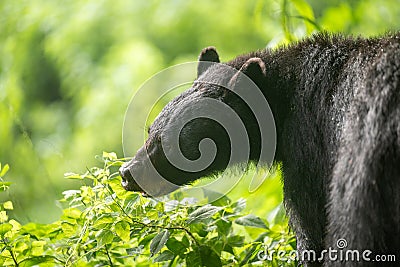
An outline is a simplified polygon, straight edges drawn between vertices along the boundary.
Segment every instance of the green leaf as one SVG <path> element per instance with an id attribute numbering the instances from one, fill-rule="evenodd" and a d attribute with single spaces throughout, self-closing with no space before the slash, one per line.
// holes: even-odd
<path id="1" fill-rule="evenodd" d="M 233 247 L 242 247 L 244 245 L 245 237 L 243 236 L 235 235 L 233 236 L 229 236 L 228 239 L 228 244 Z"/>
<path id="2" fill-rule="evenodd" d="M 295 8 L 302 18 L 304 19 L 307 30 L 307 33 L 312 33 L 312 31 L 316 28 L 318 29 L 319 26 L 315 24 L 315 22 L 313 10 L 311 6 L 304 0 L 291 0 Z"/>
<path id="3" fill-rule="evenodd" d="M 250 214 L 239 218 L 235 220 L 235 223 L 239 224 L 239 225 L 258 228 L 268 229 L 267 225 L 264 223 L 262 219 L 254 215 Z"/>
<path id="4" fill-rule="evenodd" d="M 211 190 L 203 189 L 203 193 L 205 197 L 206 197 L 210 200 L 214 200 L 214 201 L 210 203 L 214 206 L 225 206 L 230 204 L 231 202 L 231 200 L 224 194 L 217 192 Z"/>
<path id="5" fill-rule="evenodd" d="M 4 209 L 9 210 L 13 210 L 13 205 L 11 201 L 7 201 L 3 203 L 3 205 Z"/>
<path id="6" fill-rule="evenodd" d="M 187 232 L 182 238 L 182 243 L 184 246 L 188 248 L 190 245 L 190 243 Z"/>
<path id="7" fill-rule="evenodd" d="M 198 249 L 195 249 L 195 250 L 188 253 L 186 257 L 186 266 L 195 267 L 203 267 L 202 262 L 202 260 Z"/>
<path id="8" fill-rule="evenodd" d="M 79 219 L 81 217 L 82 213 L 79 209 L 75 208 L 68 208 L 63 210 L 63 215 L 68 218 L 75 219 Z"/>
<path id="9" fill-rule="evenodd" d="M 32 248 L 26 243 L 29 243 L 29 238 L 25 236 L 25 238 L 21 238 L 21 241 L 16 243 L 13 249 L 14 249 L 14 253 L 15 252 L 21 255 L 21 254 L 25 254 Z"/>
<path id="10" fill-rule="evenodd" d="M 0 223 L 3 223 L 7 221 L 8 220 L 8 216 L 6 211 L 0 211 Z"/>
<path id="11" fill-rule="evenodd" d="M 296 241 L 296 237 L 295 236 L 291 236 L 287 241 L 288 245 L 290 245 L 294 251 L 295 248 L 296 250 L 297 245 Z"/>
<path id="12" fill-rule="evenodd" d="M 21 234 L 28 234 L 31 236 L 35 236 L 35 238 L 39 239 L 43 237 L 48 238 L 50 238 L 58 234 L 56 233 L 59 232 L 64 232 L 68 233 L 72 236 L 76 233 L 77 225 L 69 222 L 63 221 L 65 222 L 58 222 L 51 224 L 46 224 L 48 225 L 33 223 L 32 222 L 25 225 L 21 228 Z M 12 220 L 9 222 L 13 224 Z"/>
<path id="13" fill-rule="evenodd" d="M 291 0 L 291 1 L 294 5 L 299 14 L 300 14 L 310 19 L 314 19 L 314 16 L 312 8 L 307 2 L 308 1 L 302 0 Z"/>
<path id="14" fill-rule="evenodd" d="M 225 244 L 223 247 L 223 251 L 227 252 L 233 255 L 237 254 L 233 251 L 233 250 L 232 246 L 228 244 Z"/>
<path id="15" fill-rule="evenodd" d="M 202 221 L 211 217 L 221 209 L 221 208 L 209 205 L 207 205 L 202 207 L 201 207 L 189 214 L 187 221 L 188 224 L 195 223 Z"/>
<path id="16" fill-rule="evenodd" d="M 283 204 L 280 204 L 277 209 L 273 220 L 274 224 L 279 224 L 286 223 L 286 212 Z"/>
<path id="17" fill-rule="evenodd" d="M 17 221 L 13 219 L 12 219 L 7 223 L 10 223 L 13 227 L 14 230 L 20 230 L 21 228 L 21 224 Z"/>
<path id="18" fill-rule="evenodd" d="M 106 213 L 101 215 L 97 218 L 96 218 L 94 223 L 93 226 L 98 229 L 102 229 L 106 227 L 110 227 L 114 222 L 115 220 L 111 215 Z"/>
<path id="19" fill-rule="evenodd" d="M 8 164 L 4 165 L 2 168 L 0 164 L 0 178 L 6 176 L 4 175 L 8 172 L 9 168 L 9 165 Z"/>
<path id="20" fill-rule="evenodd" d="M 62 193 L 64 197 L 64 199 L 68 200 L 72 198 L 74 198 L 82 192 L 79 190 L 67 190 L 63 192 Z"/>
<path id="21" fill-rule="evenodd" d="M 163 203 L 163 209 L 158 211 L 162 212 L 169 212 L 175 210 L 178 206 L 179 208 L 179 201 L 175 200 L 170 200 Z"/>
<path id="22" fill-rule="evenodd" d="M 32 255 L 37 256 L 41 256 L 43 254 L 44 250 L 44 246 L 46 243 L 46 241 L 32 241 L 32 247 L 31 251 Z"/>
<path id="23" fill-rule="evenodd" d="M 143 246 L 147 246 L 147 244 L 149 244 L 156 235 L 155 233 L 149 233 L 151 234 L 147 234 L 143 237 L 144 238 L 140 240 L 139 245 Z"/>
<path id="24" fill-rule="evenodd" d="M 130 239 L 130 224 L 125 221 L 121 221 L 115 224 L 115 231 L 116 233 L 123 241 L 128 242 Z"/>
<path id="25" fill-rule="evenodd" d="M 74 236 L 76 232 L 76 224 L 74 224 L 67 222 L 62 222 L 61 224 L 61 228 L 64 234 L 68 237 Z"/>
<path id="26" fill-rule="evenodd" d="M 143 253 L 144 247 L 143 245 L 139 245 L 139 246 L 131 248 L 126 249 L 126 253 L 130 256 L 135 256 L 144 254 Z"/>
<path id="27" fill-rule="evenodd" d="M 190 227 L 191 232 L 195 233 L 202 237 L 204 237 L 208 235 L 209 233 L 207 225 L 206 225 L 203 223 L 198 223 L 194 224 L 191 224 Z"/>
<path id="28" fill-rule="evenodd" d="M 208 267 L 217 267 L 222 266 L 221 260 L 217 253 L 216 253 L 208 246 L 202 245 L 199 247 L 195 247 L 191 252 L 187 254 L 186 261 L 186 266 L 190 266 L 201 267 L 205 266 Z"/>
<path id="29" fill-rule="evenodd" d="M 140 197 L 139 194 L 135 193 L 131 193 L 127 195 L 124 200 L 124 210 L 128 213 L 133 213 L 133 211 L 136 207 L 137 209 L 137 202 L 140 201 Z"/>
<path id="30" fill-rule="evenodd" d="M 42 263 L 52 263 L 57 262 L 56 259 L 56 257 L 52 256 L 33 256 L 35 257 L 30 257 L 26 260 L 22 261 L 21 264 L 23 266 L 36 266 Z"/>
<path id="31" fill-rule="evenodd" d="M 105 159 L 113 160 L 117 160 L 117 156 L 115 152 L 109 152 L 111 153 L 107 152 L 103 152 L 102 158 L 103 157 Z"/>
<path id="32" fill-rule="evenodd" d="M 84 179 L 84 176 L 82 175 L 71 172 L 67 172 L 69 173 L 64 173 L 64 177 L 68 179 L 80 179 L 80 180 Z"/>
<path id="33" fill-rule="evenodd" d="M 176 255 L 178 255 L 182 257 L 183 255 L 186 251 L 188 247 L 183 241 L 180 241 L 173 237 L 169 238 L 166 244 L 167 248 L 171 251 Z"/>
<path id="34" fill-rule="evenodd" d="M 13 226 L 9 223 L 3 223 L 1 224 L 0 225 L 0 236 L 4 236 L 4 234 L 5 234 L 13 228 Z"/>
<path id="35" fill-rule="evenodd" d="M 98 242 L 98 247 L 108 244 L 109 244 L 113 241 L 114 237 L 114 235 L 111 231 L 107 229 L 102 229 L 104 230 L 100 230 L 96 235 L 96 239 Z"/>
<path id="36" fill-rule="evenodd" d="M 174 253 L 168 250 L 166 250 L 164 251 L 153 260 L 153 262 L 160 262 L 173 260 L 175 257 Z"/>
<path id="37" fill-rule="evenodd" d="M 244 252 L 245 254 L 243 259 L 240 263 L 240 266 L 244 265 L 250 262 L 254 259 L 256 258 L 257 254 L 260 250 L 261 246 L 261 243 L 252 243 L 248 245 L 248 246 Z"/>
<path id="38" fill-rule="evenodd" d="M 204 245 L 199 247 L 200 256 L 201 258 L 202 266 L 211 267 L 217 267 L 222 266 L 221 260 L 220 257 L 209 247 Z"/>
<path id="39" fill-rule="evenodd" d="M 217 229 L 219 233 L 223 236 L 228 236 L 231 230 L 232 222 L 224 219 L 221 219 L 216 222 Z"/>
<path id="40" fill-rule="evenodd" d="M 236 213 L 240 212 L 245 209 L 246 205 L 246 199 L 242 198 L 240 198 L 240 199 L 236 201 L 236 202 L 231 205 L 232 207 Z"/>
<path id="41" fill-rule="evenodd" d="M 157 253 L 163 248 L 167 241 L 170 235 L 170 232 L 166 229 L 164 229 L 155 236 L 152 241 L 150 245 L 150 248 L 151 256 L 155 255 Z"/>

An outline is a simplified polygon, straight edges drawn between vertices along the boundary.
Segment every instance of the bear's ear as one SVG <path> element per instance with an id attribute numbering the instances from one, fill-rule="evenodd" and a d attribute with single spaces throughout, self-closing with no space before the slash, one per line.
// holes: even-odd
<path id="1" fill-rule="evenodd" d="M 228 85 L 233 87 L 236 85 L 240 82 L 240 73 L 242 73 L 248 76 L 251 80 L 257 84 L 259 84 L 266 76 L 266 68 L 265 63 L 260 59 L 262 58 L 255 57 L 248 59 L 242 66 L 238 72 L 232 77 Z"/>
<path id="2" fill-rule="evenodd" d="M 215 47 L 207 47 L 202 50 L 199 56 L 198 61 L 199 61 L 197 69 L 197 77 L 198 77 L 203 73 L 212 65 L 210 62 L 220 63 L 218 52 L 217 54 Z"/>

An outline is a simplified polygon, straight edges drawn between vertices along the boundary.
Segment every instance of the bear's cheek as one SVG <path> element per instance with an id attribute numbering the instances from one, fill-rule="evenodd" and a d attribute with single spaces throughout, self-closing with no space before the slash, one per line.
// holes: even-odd
<path id="1" fill-rule="evenodd" d="M 155 197 L 165 195 L 179 188 L 179 186 L 175 185 L 176 184 L 170 182 L 163 177 L 155 168 L 146 168 L 143 173 L 142 176 L 137 178 L 139 184 L 142 189 L 147 195 Z"/>

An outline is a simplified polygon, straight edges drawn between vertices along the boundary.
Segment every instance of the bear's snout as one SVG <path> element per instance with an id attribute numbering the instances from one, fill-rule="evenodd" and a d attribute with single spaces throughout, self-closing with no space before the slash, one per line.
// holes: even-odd
<path id="1" fill-rule="evenodd" d="M 137 191 L 141 192 L 143 191 L 141 187 L 138 185 L 133 177 L 133 175 L 137 175 L 134 171 L 134 165 L 127 163 L 129 164 L 125 164 L 120 167 L 119 172 L 122 179 L 122 181 L 121 182 L 124 189 L 130 191 Z"/>

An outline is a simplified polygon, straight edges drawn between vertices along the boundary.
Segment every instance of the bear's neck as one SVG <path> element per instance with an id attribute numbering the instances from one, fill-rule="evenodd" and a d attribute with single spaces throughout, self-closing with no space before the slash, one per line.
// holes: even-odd
<path id="1" fill-rule="evenodd" d="M 288 134 L 284 132 L 288 124 L 295 120 L 305 120 L 310 116 L 315 116 L 315 110 L 321 107 L 321 102 L 331 98 L 335 93 L 337 86 L 337 77 L 340 76 L 349 57 L 349 50 L 357 49 L 354 40 L 350 39 L 346 39 L 339 36 L 331 36 L 322 34 L 282 48 L 273 51 L 268 49 L 261 50 L 240 56 L 229 62 L 227 64 L 239 70 L 247 60 L 254 57 L 258 57 L 265 63 L 266 69 L 266 76 L 263 82 L 259 86 L 267 100 L 273 113 L 277 134 L 277 150 L 276 158 L 278 161 L 283 160 L 281 154 L 283 148 L 288 145 Z M 322 124 L 331 122 L 320 121 L 316 117 L 310 127 L 318 127 Z M 298 107 L 308 107 L 308 110 L 299 110 Z M 325 103 L 325 108 L 329 108 L 330 103 Z"/>
<path id="2" fill-rule="evenodd" d="M 293 54 L 297 51 L 291 51 L 279 50 L 275 52 L 265 49 L 240 56 L 227 63 L 230 66 L 238 70 L 242 67 L 245 62 L 251 58 L 258 57 L 265 63 L 266 69 L 266 76 L 263 82 L 258 85 L 263 94 L 267 100 L 274 117 L 278 141 L 280 141 L 282 136 L 285 122 L 290 115 L 293 95 L 296 85 L 296 73 L 298 73 L 296 66 L 301 62 L 301 58 L 299 54 Z M 279 149 L 277 151 L 276 159 L 280 162 L 279 155 Z M 256 147 L 260 144 L 256 144 L 254 146 Z M 246 119 L 244 120 L 248 121 L 251 119 Z M 254 157 L 257 158 L 257 153 Z M 253 139 L 258 140 L 258 138 Z M 278 142 L 278 147 L 280 147 Z"/>

